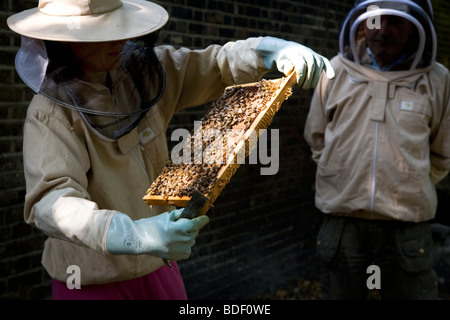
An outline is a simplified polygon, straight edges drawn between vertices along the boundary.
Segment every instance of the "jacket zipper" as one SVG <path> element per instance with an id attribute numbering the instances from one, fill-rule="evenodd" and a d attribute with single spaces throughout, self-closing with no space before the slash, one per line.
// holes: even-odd
<path id="1" fill-rule="evenodd" d="M 373 154 L 372 173 L 371 189 L 370 202 L 370 211 L 372 214 L 374 210 L 375 186 L 376 183 L 375 178 L 376 168 L 377 148 L 378 141 L 379 127 L 379 122 L 376 122 L 375 129 L 375 133 L 374 150 Z"/>
<path id="2" fill-rule="evenodd" d="M 144 165 L 142 161 L 139 158 L 134 150 L 131 150 L 130 152 L 138 163 L 144 173 L 145 176 L 147 180 L 148 186 L 150 186 L 151 182 Z M 148 211 L 148 215 L 151 216 L 151 211 L 149 206 Z M 140 145 L 139 145 L 142 150 L 143 150 L 142 146 Z"/>

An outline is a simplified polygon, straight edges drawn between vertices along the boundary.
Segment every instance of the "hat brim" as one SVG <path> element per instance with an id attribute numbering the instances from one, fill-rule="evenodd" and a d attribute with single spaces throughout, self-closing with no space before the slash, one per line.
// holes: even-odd
<path id="1" fill-rule="evenodd" d="M 124 0 L 122 6 L 116 10 L 100 14 L 79 16 L 54 16 L 43 14 L 36 8 L 26 10 L 9 17 L 6 22 L 10 28 L 17 33 L 28 37 L 45 40 L 75 42 L 100 42 L 130 39 L 140 37 L 158 30 L 166 24 L 169 18 L 166 10 L 157 4 L 148 1 L 140 0 Z"/>

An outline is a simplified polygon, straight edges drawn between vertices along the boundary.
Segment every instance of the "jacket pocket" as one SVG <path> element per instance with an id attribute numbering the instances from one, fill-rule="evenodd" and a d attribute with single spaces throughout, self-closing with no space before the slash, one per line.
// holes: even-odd
<path id="1" fill-rule="evenodd" d="M 316 197 L 322 200 L 332 199 L 338 196 L 342 190 L 341 185 L 342 182 L 341 177 L 341 170 L 338 168 L 328 168 L 323 166 L 319 163 L 317 168 L 316 179 Z"/>
<path id="2" fill-rule="evenodd" d="M 320 260 L 327 264 L 331 264 L 337 255 L 343 230 L 345 223 L 345 219 L 337 218 L 335 217 L 325 216 L 317 237 L 317 241 L 316 245 L 317 255 Z"/>
<path id="3" fill-rule="evenodd" d="M 138 126 L 140 143 L 146 154 L 145 159 L 150 163 L 151 169 L 151 177 L 154 178 L 162 171 L 167 162 L 169 153 L 168 149 L 166 131 L 167 128 L 164 125 L 164 120 L 158 108 L 154 107 L 147 114 Z"/>
<path id="4" fill-rule="evenodd" d="M 401 93 L 399 98 L 395 112 L 396 116 L 398 135 L 398 145 L 403 149 L 413 153 L 412 155 L 416 158 L 422 158 L 428 154 L 425 154 L 428 149 L 428 145 L 430 130 L 430 123 L 432 115 L 432 112 L 429 100 L 416 93 L 408 91 L 407 93 Z"/>
<path id="5" fill-rule="evenodd" d="M 425 271 L 431 269 L 433 266 L 434 259 L 433 254 L 433 241 L 430 228 L 426 222 L 415 224 L 407 224 L 399 230 L 397 240 L 399 264 L 406 271 L 412 273 L 416 273 Z"/>

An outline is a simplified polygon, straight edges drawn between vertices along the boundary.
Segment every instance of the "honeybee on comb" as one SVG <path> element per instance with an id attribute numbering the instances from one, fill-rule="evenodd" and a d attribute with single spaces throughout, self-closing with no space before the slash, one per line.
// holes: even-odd
<path id="1" fill-rule="evenodd" d="M 267 128 L 283 102 L 290 97 L 295 80 L 295 72 L 285 78 L 270 80 L 263 79 L 255 83 L 234 86 L 226 88 L 221 97 L 214 102 L 200 121 L 196 123 L 188 138 L 172 155 L 162 172 L 151 185 L 144 198 L 148 205 L 172 205 L 185 207 L 196 189 L 211 200 L 203 209 L 201 214 L 206 213 L 243 161 L 250 153 L 255 146 L 258 138 L 258 131 Z"/>

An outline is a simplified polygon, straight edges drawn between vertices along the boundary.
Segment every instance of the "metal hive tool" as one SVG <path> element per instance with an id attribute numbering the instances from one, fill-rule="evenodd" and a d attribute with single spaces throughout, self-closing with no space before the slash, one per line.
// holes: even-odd
<path id="1" fill-rule="evenodd" d="M 258 131 L 268 127 L 284 101 L 288 99 L 292 93 L 292 88 L 296 81 L 295 71 L 286 77 L 273 80 L 262 80 L 258 82 L 228 87 L 202 119 L 202 132 L 191 131 L 191 150 L 199 148 L 198 141 L 202 141 L 202 152 L 205 151 L 205 139 L 195 140 L 196 134 L 201 134 L 209 128 L 218 129 L 223 132 L 225 137 L 234 142 L 234 148 L 232 152 L 227 152 L 222 159 L 222 163 L 217 162 L 210 164 L 202 163 L 174 164 L 170 159 L 163 171 L 150 187 L 143 199 L 149 206 L 170 206 L 185 207 L 191 199 L 194 190 L 198 190 L 210 199 L 199 212 L 199 215 L 205 214 L 212 206 L 215 201 L 240 166 L 238 158 L 243 156 L 247 158 L 255 146 L 258 139 Z M 218 143 L 224 144 L 221 138 L 206 144 L 206 148 Z M 226 132 L 233 132 L 233 137 L 225 136 Z M 230 131 L 230 129 L 243 129 L 236 131 Z M 241 132 L 237 137 L 235 132 Z"/>

